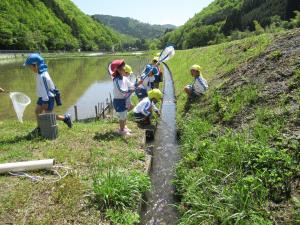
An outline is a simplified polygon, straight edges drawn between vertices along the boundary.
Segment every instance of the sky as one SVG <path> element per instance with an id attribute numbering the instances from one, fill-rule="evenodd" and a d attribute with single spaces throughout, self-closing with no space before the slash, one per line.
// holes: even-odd
<path id="1" fill-rule="evenodd" d="M 142 22 L 153 24 L 171 24 L 179 26 L 184 24 L 189 18 L 191 18 L 202 9 L 210 4 L 214 0 L 72 0 L 83 12 L 90 15 L 97 14 L 111 15 L 116 16 L 125 17 L 129 17 L 140 20 Z"/>

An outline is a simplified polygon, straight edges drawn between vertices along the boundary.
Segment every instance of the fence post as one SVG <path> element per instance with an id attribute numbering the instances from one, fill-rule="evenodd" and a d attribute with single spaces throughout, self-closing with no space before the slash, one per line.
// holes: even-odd
<path id="1" fill-rule="evenodd" d="M 98 114 L 97 105 L 95 105 L 95 111 L 96 115 L 95 119 L 97 120 L 98 118 Z"/>
<path id="2" fill-rule="evenodd" d="M 103 101 L 102 106 L 102 116 L 104 120 L 105 118 L 105 103 Z"/>
<path id="3" fill-rule="evenodd" d="M 78 122 L 78 109 L 76 105 L 74 105 L 75 121 Z"/>

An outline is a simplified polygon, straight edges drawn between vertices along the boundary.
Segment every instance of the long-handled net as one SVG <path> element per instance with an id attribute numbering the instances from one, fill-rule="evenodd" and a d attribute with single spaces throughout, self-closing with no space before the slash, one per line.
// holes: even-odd
<path id="1" fill-rule="evenodd" d="M 31 99 L 26 95 L 20 92 L 10 92 L 9 95 L 13 104 L 14 109 L 16 113 L 18 119 L 22 124 L 23 122 L 23 115 L 26 108 L 31 102 Z"/>

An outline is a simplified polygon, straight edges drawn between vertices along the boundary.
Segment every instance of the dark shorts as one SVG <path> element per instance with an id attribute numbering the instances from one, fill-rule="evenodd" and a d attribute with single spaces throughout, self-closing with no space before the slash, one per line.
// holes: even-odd
<path id="1" fill-rule="evenodd" d="M 126 99 L 114 99 L 113 102 L 114 110 L 115 108 L 116 112 L 125 112 L 127 110 L 126 103 Z"/>
<path id="2" fill-rule="evenodd" d="M 159 75 L 155 75 L 157 76 L 153 76 L 155 77 L 155 81 L 153 82 L 158 83 L 163 82 L 161 80 L 161 76 Z"/>
<path id="3" fill-rule="evenodd" d="M 47 101 L 43 101 L 42 98 L 38 98 L 37 103 L 37 105 L 41 106 L 45 104 L 49 105 L 48 106 L 47 111 L 52 112 L 54 108 L 55 104 L 55 98 L 53 97 L 49 97 L 49 100 Z"/>

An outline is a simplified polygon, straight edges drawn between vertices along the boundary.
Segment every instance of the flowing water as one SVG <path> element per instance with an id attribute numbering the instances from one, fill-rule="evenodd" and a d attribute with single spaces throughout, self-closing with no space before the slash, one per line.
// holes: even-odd
<path id="1" fill-rule="evenodd" d="M 95 106 L 100 102 L 104 102 L 112 90 L 112 83 L 110 78 L 107 74 L 107 66 L 110 61 L 117 58 L 124 58 L 127 63 L 131 65 L 136 73 L 140 73 L 150 58 L 146 56 L 133 56 L 119 57 L 104 56 L 100 57 L 68 58 L 47 59 L 46 62 L 49 68 L 49 73 L 58 89 L 61 91 L 63 106 L 55 108 L 55 112 L 60 113 L 70 112 L 74 117 L 74 105 L 77 105 L 78 111 L 79 119 L 83 119 L 95 116 Z M 26 110 L 24 116 L 24 120 L 31 120 L 35 118 L 34 111 L 35 105 L 37 98 L 35 94 L 35 75 L 27 68 L 22 67 L 22 61 L 16 61 L 10 63 L 0 64 L 0 86 L 11 91 L 18 91 L 23 92 L 32 99 L 32 103 Z M 0 120 L 9 119 L 15 119 L 16 117 L 8 95 L 0 94 Z"/>
<path id="2" fill-rule="evenodd" d="M 172 181 L 174 174 L 174 167 L 179 158 L 177 141 L 176 122 L 176 113 L 175 96 L 173 82 L 171 74 L 166 65 L 164 68 L 164 77 L 165 81 L 164 90 L 164 98 L 162 106 L 162 111 L 161 118 L 156 131 L 155 137 L 151 175 L 152 188 L 149 193 L 146 194 L 146 202 L 142 209 L 142 220 L 141 224 L 152 225 L 159 225 L 163 224 L 170 225 L 177 224 L 178 220 L 178 214 L 174 205 L 176 201 L 174 193 L 175 191 Z"/>

